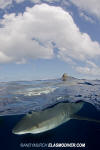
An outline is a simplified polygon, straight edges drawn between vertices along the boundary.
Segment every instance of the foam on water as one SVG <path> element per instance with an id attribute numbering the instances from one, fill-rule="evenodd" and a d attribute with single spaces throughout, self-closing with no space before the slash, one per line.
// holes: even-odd
<path id="1" fill-rule="evenodd" d="M 48 87 L 44 88 L 46 87 L 42 88 L 32 88 L 26 89 L 26 90 L 22 92 L 22 91 L 17 92 L 17 94 L 23 94 L 25 96 L 33 96 L 37 95 L 38 96 L 44 94 L 48 94 L 54 91 L 55 89 L 56 91 L 56 88 Z"/>
<path id="2" fill-rule="evenodd" d="M 28 81 L 20 81 L 14 82 L 0 83 L 0 115 L 7 115 L 24 114 L 30 111 L 39 111 L 43 109 L 53 105 L 57 103 L 65 101 L 68 102 L 74 102 L 82 100 L 83 101 L 88 102 L 92 104 L 99 110 L 100 110 L 100 81 L 98 80 L 91 80 L 93 81 L 85 80 L 80 80 L 75 78 L 69 77 L 67 81 L 62 81 L 59 79 L 52 80 Z"/>

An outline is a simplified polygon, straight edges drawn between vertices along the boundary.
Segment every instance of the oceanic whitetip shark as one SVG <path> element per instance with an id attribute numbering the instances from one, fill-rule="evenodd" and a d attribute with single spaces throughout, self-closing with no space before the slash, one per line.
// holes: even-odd
<path id="1" fill-rule="evenodd" d="M 19 122 L 14 128 L 12 132 L 15 134 L 28 134 L 26 133 L 36 134 L 40 133 L 45 132 L 52 129 L 57 127 L 62 124 L 70 120 L 71 119 L 85 120 L 99 122 L 100 124 L 100 121 L 83 117 L 77 115 L 76 113 L 79 111 L 80 111 L 84 104 L 84 102 L 81 102 L 77 103 L 60 103 L 51 108 L 49 108 L 45 110 L 38 112 L 32 112 L 32 114 L 29 114 L 29 113 L 20 121 Z"/>

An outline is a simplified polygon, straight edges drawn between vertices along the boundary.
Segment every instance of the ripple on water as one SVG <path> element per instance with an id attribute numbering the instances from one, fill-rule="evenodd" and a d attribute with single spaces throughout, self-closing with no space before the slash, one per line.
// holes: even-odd
<path id="1" fill-rule="evenodd" d="M 99 110 L 100 110 L 100 93 L 99 95 L 100 87 L 100 81 L 92 80 L 82 80 L 71 78 L 69 78 L 71 79 L 64 82 L 58 79 L 54 80 L 50 80 L 26 81 L 20 81 L 14 82 L 0 83 L 0 115 L 7 115 L 24 114 L 30 111 L 38 111 L 60 102 L 66 101 L 67 102 L 76 102 L 81 100 L 87 102 L 91 103 L 93 105 Z"/>

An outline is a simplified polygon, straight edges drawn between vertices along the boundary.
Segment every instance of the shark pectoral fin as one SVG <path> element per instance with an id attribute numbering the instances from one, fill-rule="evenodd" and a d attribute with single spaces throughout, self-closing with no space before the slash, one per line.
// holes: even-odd
<path id="1" fill-rule="evenodd" d="M 71 119 L 82 120 L 90 121 L 93 122 L 100 123 L 100 120 L 98 120 L 90 118 L 84 117 L 83 117 L 75 114 L 71 116 Z"/>

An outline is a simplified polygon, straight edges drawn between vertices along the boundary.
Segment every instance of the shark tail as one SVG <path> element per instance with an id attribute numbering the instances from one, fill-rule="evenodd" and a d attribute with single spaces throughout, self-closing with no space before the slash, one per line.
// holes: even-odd
<path id="1" fill-rule="evenodd" d="M 72 118 L 73 119 L 79 120 L 83 120 L 93 122 L 100 123 L 100 120 L 98 120 L 90 118 L 84 117 L 77 115 L 73 115 Z"/>

